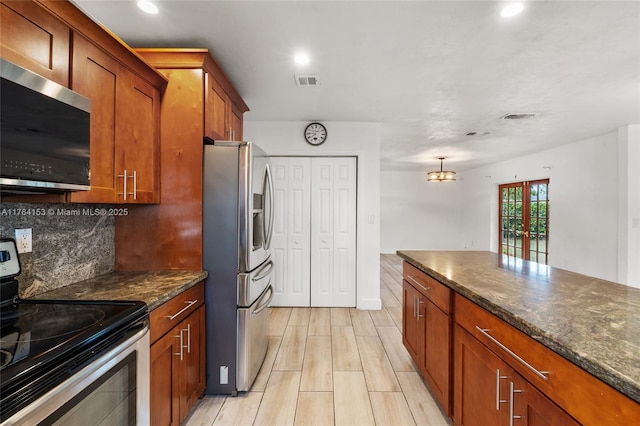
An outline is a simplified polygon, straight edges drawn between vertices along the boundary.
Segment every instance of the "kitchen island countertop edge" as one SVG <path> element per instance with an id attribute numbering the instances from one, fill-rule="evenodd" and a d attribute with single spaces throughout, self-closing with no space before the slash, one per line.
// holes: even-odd
<path id="1" fill-rule="evenodd" d="M 506 322 L 634 400 L 640 403 L 640 289 L 532 262 L 522 260 L 492 252 L 399 250 L 396 254 L 409 263 Z"/>

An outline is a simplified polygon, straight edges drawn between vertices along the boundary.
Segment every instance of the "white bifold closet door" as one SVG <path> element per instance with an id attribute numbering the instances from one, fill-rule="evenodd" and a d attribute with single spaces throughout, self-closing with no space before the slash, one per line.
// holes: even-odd
<path id="1" fill-rule="evenodd" d="M 274 281 L 274 297 L 270 306 L 309 306 L 311 277 L 310 275 L 311 249 L 310 222 L 310 206 L 311 159 L 302 157 L 289 158 L 285 157 L 271 157 L 274 192 L 274 228 L 271 245 L 273 253 L 275 266 Z"/>
<path id="2" fill-rule="evenodd" d="M 352 157 L 271 157 L 274 181 L 275 221 L 272 245 L 276 269 L 275 276 L 275 294 L 271 306 L 318 306 L 351 307 L 356 305 L 356 159 Z"/>

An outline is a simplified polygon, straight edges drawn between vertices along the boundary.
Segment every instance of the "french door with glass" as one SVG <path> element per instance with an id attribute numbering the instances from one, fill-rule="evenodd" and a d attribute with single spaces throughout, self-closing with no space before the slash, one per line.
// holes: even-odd
<path id="1" fill-rule="evenodd" d="M 499 186 L 499 252 L 511 256 L 544 264 L 548 263 L 549 219 L 549 196 L 548 191 L 549 179 L 505 184 Z"/>

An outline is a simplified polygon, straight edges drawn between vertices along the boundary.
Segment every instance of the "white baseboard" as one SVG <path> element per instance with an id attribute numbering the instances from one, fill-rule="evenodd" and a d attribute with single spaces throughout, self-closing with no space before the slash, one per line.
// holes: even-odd
<path id="1" fill-rule="evenodd" d="M 367 299 L 359 300 L 357 305 L 357 309 L 366 310 L 379 310 L 382 308 L 382 304 L 381 299 L 377 298 L 378 299 Z"/>

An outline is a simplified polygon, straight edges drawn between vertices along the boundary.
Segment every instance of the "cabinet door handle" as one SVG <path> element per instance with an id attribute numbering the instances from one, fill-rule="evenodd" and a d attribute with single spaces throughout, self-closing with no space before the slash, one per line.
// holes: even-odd
<path id="1" fill-rule="evenodd" d="M 417 296 L 413 295 L 413 316 L 415 319 L 417 315 L 416 304 L 416 297 Z"/>
<path id="2" fill-rule="evenodd" d="M 418 301 L 417 312 L 417 318 L 419 322 L 420 318 L 424 317 L 424 315 L 422 314 L 420 314 L 420 305 L 425 303 L 425 302 L 418 297 L 416 297 Z"/>
<path id="3" fill-rule="evenodd" d="M 190 324 L 187 324 L 187 330 L 186 328 L 187 336 L 187 353 L 191 353 L 191 334 L 190 330 L 191 330 Z"/>
<path id="4" fill-rule="evenodd" d="M 121 193 L 119 193 L 119 195 L 123 195 L 123 198 L 125 202 L 127 199 L 127 170 L 125 169 L 121 175 L 118 175 L 119 179 L 121 176 L 123 179 L 123 192 Z"/>
<path id="5" fill-rule="evenodd" d="M 179 356 L 181 361 L 183 360 L 183 349 L 184 345 L 182 344 L 184 343 L 183 339 L 183 335 L 182 331 L 184 330 L 180 330 L 179 333 L 180 334 L 173 337 L 180 339 L 179 340 L 179 351 L 178 353 L 174 353 L 175 356 Z"/>
<path id="6" fill-rule="evenodd" d="M 418 286 L 425 291 L 427 291 L 431 289 L 431 287 L 427 287 L 423 286 L 419 281 L 418 282 L 414 276 L 408 275 L 407 278 Z"/>
<path id="7" fill-rule="evenodd" d="M 512 426 L 514 425 L 514 420 L 523 418 L 523 416 L 518 416 L 514 415 L 514 394 L 516 393 L 520 393 L 523 391 L 521 390 L 514 389 L 514 383 L 510 381 L 510 410 L 509 425 Z"/>
<path id="8" fill-rule="evenodd" d="M 187 301 L 183 302 L 187 304 L 187 306 L 186 306 L 176 313 L 172 315 L 168 316 L 166 316 L 170 321 L 174 319 L 187 310 L 192 306 L 198 302 L 197 298 L 196 300 L 191 301 Z"/>
<path id="9" fill-rule="evenodd" d="M 518 361 L 539 377 L 544 380 L 550 379 L 545 375 L 550 373 L 547 371 L 540 371 L 535 368 L 528 363 L 495 338 L 488 333 L 491 329 L 484 329 L 476 325 L 476 329 L 504 350 L 510 355 Z"/>
<path id="10" fill-rule="evenodd" d="M 137 200 L 137 171 L 134 170 L 133 173 L 133 199 L 136 200 Z"/>
<path id="11" fill-rule="evenodd" d="M 507 376 L 501 376 L 500 371 L 500 369 L 497 369 L 496 372 L 496 411 L 500 411 L 500 404 L 505 402 L 506 404 L 507 400 L 501 400 L 500 397 L 500 380 L 503 379 L 507 379 Z"/>

